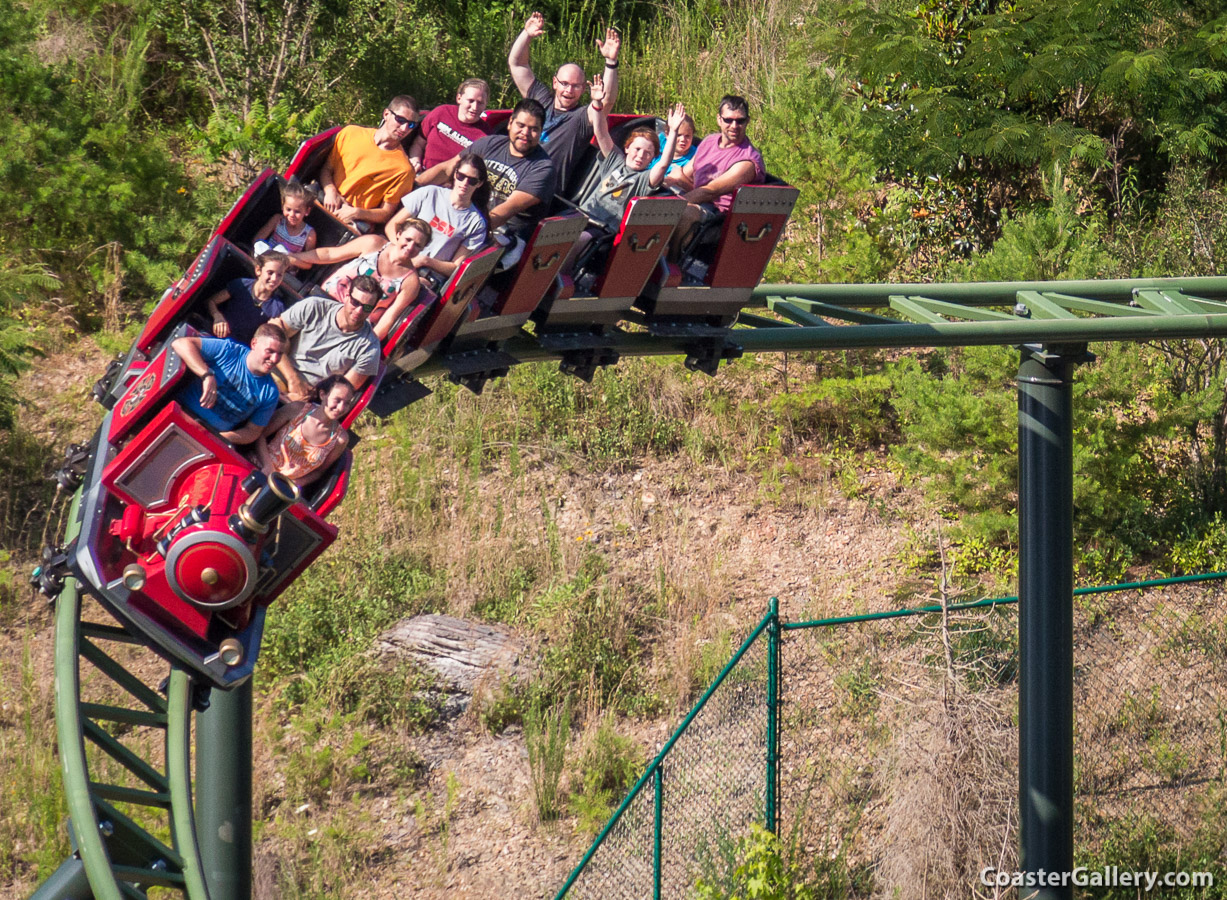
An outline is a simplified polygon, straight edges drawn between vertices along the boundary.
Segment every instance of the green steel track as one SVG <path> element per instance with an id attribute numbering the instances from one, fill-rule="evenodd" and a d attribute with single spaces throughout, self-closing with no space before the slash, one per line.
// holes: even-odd
<path id="1" fill-rule="evenodd" d="M 167 888 L 193 900 L 209 898 L 193 817 L 191 771 L 192 680 L 173 668 L 162 696 L 119 660 L 139 641 L 119 626 L 83 621 L 80 587 L 70 577 L 57 602 L 55 655 L 57 728 L 76 855 L 33 895 L 34 900 L 96 897 L 100 900 L 144 898 L 151 887 Z M 1139 341 L 1227 336 L 1227 277 L 1107 281 L 884 285 L 760 285 L 730 331 L 714 335 L 709 327 L 652 334 L 652 324 L 634 312 L 627 328 L 608 331 L 606 344 L 622 356 L 688 355 L 715 342 L 739 353 L 983 345 L 1077 345 L 1095 341 Z M 524 330 L 501 348 L 518 363 L 561 359 L 560 350 L 544 347 L 531 332 Z M 434 356 L 412 372 L 412 377 L 448 372 L 447 357 Z M 88 662 L 91 690 L 101 691 L 103 700 L 83 700 L 82 661 Z M 78 492 L 69 521 L 75 521 Z M 212 786 L 197 785 L 205 797 Z"/>
<path id="2" fill-rule="evenodd" d="M 1099 341 L 1135 342 L 1227 336 L 1227 277 L 1084 281 L 937 284 L 805 285 L 763 284 L 757 288 L 723 341 L 743 352 L 766 352 L 985 345 L 1072 344 Z M 687 355 L 712 337 L 680 330 L 672 334 L 651 334 L 651 324 L 632 310 L 631 329 L 608 332 L 606 346 L 622 356 Z M 520 363 L 561 359 L 560 350 L 544 346 L 526 330 L 509 341 L 501 348 Z M 447 372 L 447 358 L 435 356 L 414 371 L 415 376 Z"/>
<path id="3" fill-rule="evenodd" d="M 73 840 L 93 897 L 99 900 L 137 900 L 154 886 L 177 890 L 191 900 L 207 900 L 208 896 L 193 822 L 190 757 L 192 683 L 187 673 L 172 668 L 163 694 L 129 670 L 132 646 L 142 643 L 119 626 L 82 620 L 82 594 L 75 579 L 68 578 L 56 604 L 55 671 L 55 705 L 60 756 Z M 33 895 L 34 899 L 91 895 L 53 884 L 54 879 Z M 138 660 L 146 670 L 152 662 L 160 673 L 166 668 L 148 657 Z M 68 519 L 75 522 L 79 490 Z M 87 692 L 98 701 L 83 700 L 83 685 L 87 681 Z M 61 869 L 78 864 L 71 858 Z M 72 527 L 65 540 L 76 538 Z"/>

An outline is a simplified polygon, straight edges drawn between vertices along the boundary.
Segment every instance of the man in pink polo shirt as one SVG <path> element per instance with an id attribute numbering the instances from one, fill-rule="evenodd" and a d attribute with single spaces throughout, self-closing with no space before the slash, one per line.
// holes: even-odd
<path id="1" fill-rule="evenodd" d="M 725 95 L 720 102 L 718 116 L 718 132 L 703 139 L 691 160 L 682 169 L 682 178 L 693 186 L 681 196 L 690 202 L 674 235 L 673 250 L 675 257 L 695 224 L 706 222 L 730 209 L 734 191 L 741 185 L 763 183 L 766 175 L 763 157 L 746 136 L 749 114 L 747 101 L 738 95 Z"/>

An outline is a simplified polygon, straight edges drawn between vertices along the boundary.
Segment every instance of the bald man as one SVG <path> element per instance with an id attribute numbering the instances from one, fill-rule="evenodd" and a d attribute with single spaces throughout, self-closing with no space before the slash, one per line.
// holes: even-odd
<path id="1" fill-rule="evenodd" d="M 533 41 L 545 32 L 545 20 L 541 12 L 533 12 L 512 45 L 508 59 L 509 70 L 518 90 L 524 98 L 538 100 L 546 110 L 546 120 L 539 143 L 555 163 L 559 193 L 566 193 L 571 186 L 576 159 L 591 140 L 594 132 L 587 113 L 587 106 L 580 103 L 588 86 L 584 70 L 573 62 L 561 66 L 553 77 L 553 91 L 535 76 L 530 65 L 530 49 Z M 618 90 L 618 57 L 620 50 L 620 36 L 614 28 L 608 28 L 604 42 L 596 40 L 598 51 L 604 59 L 605 109 L 612 109 Z"/>

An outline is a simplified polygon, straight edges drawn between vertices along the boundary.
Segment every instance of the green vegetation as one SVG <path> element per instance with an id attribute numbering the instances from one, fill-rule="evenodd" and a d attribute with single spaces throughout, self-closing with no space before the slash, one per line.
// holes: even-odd
<path id="1" fill-rule="evenodd" d="M 545 698 L 537 697 L 524 710 L 524 734 L 527 747 L 532 788 L 538 817 L 541 822 L 550 822 L 558 818 L 563 808 L 561 783 L 572 722 L 571 702 L 569 696 L 558 705 L 548 706 Z"/>
<path id="2" fill-rule="evenodd" d="M 872 887 L 872 879 L 868 871 L 849 872 L 841 853 L 831 857 L 813 857 L 794 846 L 790 846 L 758 824 L 752 824 L 749 835 L 738 840 L 729 854 L 732 864 L 731 872 L 723 876 L 712 875 L 698 878 L 695 896 L 704 900 L 816 900 L 820 898 L 838 899 L 859 896 Z"/>
<path id="3" fill-rule="evenodd" d="M 620 110 L 660 111 L 680 97 L 708 132 L 717 98 L 730 89 L 751 99 L 754 138 L 774 172 L 801 188 L 800 205 L 767 277 L 787 281 L 1053 279 L 1219 273 L 1227 267 L 1227 192 L 1223 180 L 1227 70 L 1223 24 L 1210 5 L 922 0 L 860 3 L 604 0 L 408 0 L 302 0 L 280 3 L 0 1 L 0 433 L 0 626 L 18 638 L 32 621 L 17 574 L 57 526 L 62 506 L 41 477 L 54 468 L 69 417 L 38 396 L 18 396 L 16 377 L 39 355 L 89 333 L 111 351 L 126 348 L 129 331 L 188 262 L 242 184 L 264 166 L 283 167 L 301 138 L 342 121 L 371 122 L 389 96 L 406 90 L 428 105 L 448 100 L 462 77 L 487 76 L 499 106 L 513 99 L 505 49 L 530 8 L 541 8 L 552 28 L 533 53 L 540 74 L 571 58 L 592 62 L 592 37 L 608 22 L 625 34 Z M 980 348 L 903 355 L 862 351 L 741 360 L 714 380 L 682 371 L 674 360 L 629 360 L 583 384 L 548 366 L 519 366 L 478 399 L 451 385 L 385 422 L 365 421 L 350 499 L 337 516 L 344 538 L 270 609 L 258 677 L 268 751 L 287 784 L 262 786 L 263 840 L 278 851 L 274 891 L 288 897 L 340 896 L 371 872 L 381 830 L 363 794 L 403 799 L 446 850 L 461 791 L 454 772 L 441 798 L 425 794 L 426 765 L 407 742 L 440 717 L 433 681 L 411 665 L 384 665 L 366 655 L 376 635 L 406 615 L 445 611 L 507 626 L 528 639 L 538 666 L 532 678 L 477 702 L 476 720 L 494 735 L 524 724 L 542 821 L 570 813 L 591 832 L 641 770 L 647 754 L 612 725 L 687 707 L 730 657 L 742 595 L 724 559 L 689 560 L 696 531 L 741 530 L 707 494 L 706 471 L 753 483 L 752 504 L 818 514 L 842 498 L 914 531 L 907 578 L 926 585 L 941 567 L 929 523 L 939 519 L 954 584 L 1008 586 L 1016 559 L 1015 350 Z M 1221 341 L 1101 348 L 1076 377 L 1076 516 L 1080 579 L 1101 583 L 1156 569 L 1183 574 L 1221 567 L 1227 542 L 1227 409 Z M 0 881 L 33 881 L 66 852 L 47 698 L 26 658 L 0 675 L 0 773 Z M 797 867 L 761 833 L 734 854 L 736 882 L 701 888 L 714 896 L 840 896 L 861 889 Z M 1138 693 L 1111 726 L 1138 736 L 1136 766 L 1174 781 L 1188 773 L 1188 752 L 1147 693 Z M 1014 643 L 992 622 L 953 629 L 951 658 L 978 696 L 1012 682 Z M 836 707 L 864 727 L 885 730 L 881 677 L 865 642 L 834 655 Z M 1151 863 L 1214 846 L 1209 824 L 1192 843 L 1151 829 L 1114 835 L 1122 859 Z M 1154 653 L 1219 662 L 1223 632 L 1208 613 L 1158 641 Z M 866 483 L 870 469 L 923 493 L 924 510 L 901 512 Z M 568 478 L 605 485 L 590 508 L 575 500 Z M 1093 625 L 1117 628 L 1107 599 L 1087 597 Z M 646 459 L 669 472 L 657 485 L 632 481 Z M 569 757 L 573 724 L 590 736 Z M 79 391 L 54 405 L 80 407 Z"/>
<path id="4" fill-rule="evenodd" d="M 41 879 L 49 876 L 65 857 L 69 849 L 68 836 L 62 824 L 67 812 L 59 762 L 52 744 L 44 736 L 54 732 L 52 686 L 39 681 L 31 654 L 29 634 L 23 641 L 18 678 L 0 686 L 0 758 L 6 762 L 0 769 L 0 807 L 6 811 L 0 818 L 0 878 L 7 882 L 29 866 Z"/>
<path id="5" fill-rule="evenodd" d="M 640 777 L 647 763 L 645 751 L 636 742 L 617 733 L 613 718 L 607 715 L 590 738 L 582 754 L 576 762 L 571 784 L 570 805 L 578 820 L 577 828 L 593 836 L 601 829 L 621 799 Z"/>

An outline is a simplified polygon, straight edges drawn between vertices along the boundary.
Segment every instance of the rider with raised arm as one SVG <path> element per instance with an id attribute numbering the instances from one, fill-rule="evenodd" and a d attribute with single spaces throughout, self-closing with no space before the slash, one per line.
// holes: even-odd
<path id="1" fill-rule="evenodd" d="M 575 160 L 593 136 L 592 126 L 581 102 L 587 83 L 584 71 L 578 64 L 570 63 L 562 65 L 554 75 L 552 89 L 536 78 L 530 64 L 531 42 L 545 33 L 545 18 L 540 12 L 533 12 L 512 45 L 508 58 L 508 66 L 515 85 L 524 98 L 537 100 L 547 110 L 540 140 L 541 145 L 555 162 L 558 173 L 559 191 L 565 193 L 573 174 Z M 603 82 L 605 86 L 604 106 L 612 110 L 618 91 L 618 58 L 622 39 L 615 29 L 608 27 L 604 41 L 596 40 L 597 48 L 604 60 Z"/>
<path id="2" fill-rule="evenodd" d="M 592 81 L 589 113 L 603 161 L 596 178 L 576 200 L 576 205 L 594 224 L 585 231 L 570 252 L 564 266 L 564 271 L 570 271 L 586 246 L 603 233 L 617 232 L 628 204 L 635 197 L 648 195 L 661 186 L 673 156 L 682 124 L 686 117 L 684 106 L 679 101 L 669 114 L 667 121 L 668 132 L 664 139 L 662 156 L 653 165 L 653 158 L 657 149 L 657 132 L 653 127 L 637 127 L 627 135 L 620 149 L 614 141 L 608 127 L 608 110 L 603 103 L 604 93 L 602 79 L 598 76 Z"/>
<path id="3" fill-rule="evenodd" d="M 591 99 L 589 114 L 603 161 L 596 179 L 582 195 L 576 198 L 576 205 L 591 219 L 612 232 L 618 229 L 627 204 L 635 196 L 646 196 L 661 186 L 674 154 L 682 124 L 686 116 L 684 106 L 679 102 L 669 114 L 667 121 L 668 130 L 660 159 L 651 165 L 657 150 L 657 131 L 647 126 L 636 128 L 626 137 L 621 148 L 614 142 L 608 127 L 608 109 L 605 105 L 602 79 L 598 76 L 591 84 Z"/>

